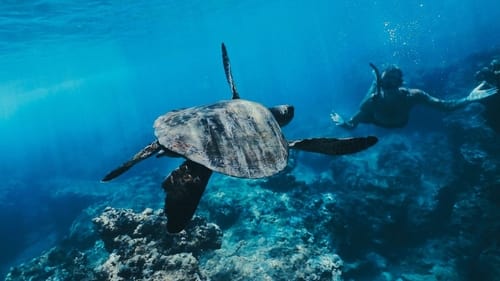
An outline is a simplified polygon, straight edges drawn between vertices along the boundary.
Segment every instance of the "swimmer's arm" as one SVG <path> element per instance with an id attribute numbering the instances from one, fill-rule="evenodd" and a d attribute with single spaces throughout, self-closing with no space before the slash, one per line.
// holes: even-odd
<path id="1" fill-rule="evenodd" d="M 416 89 L 408 89 L 409 93 L 410 99 L 413 103 L 417 103 L 427 105 L 436 109 L 443 111 L 451 111 L 465 106 L 473 102 L 482 100 L 487 98 L 493 95 L 498 94 L 498 89 L 494 87 L 483 81 L 482 83 L 472 90 L 468 96 L 464 98 L 452 100 L 442 100 L 434 97 L 428 94 L 423 91 Z"/>
<path id="2" fill-rule="evenodd" d="M 368 116 L 369 116 L 368 112 L 365 111 L 361 109 L 356 114 L 352 116 L 350 120 L 346 122 L 346 125 L 351 129 L 355 128 L 360 123 L 368 123 L 369 119 Z"/>
<path id="3" fill-rule="evenodd" d="M 453 100 L 444 100 L 434 97 L 423 91 L 418 89 L 409 89 L 410 101 L 414 104 L 420 104 L 425 105 L 440 111 L 452 111 L 468 104 L 470 102 L 466 98 Z"/>
<path id="4" fill-rule="evenodd" d="M 365 99 L 360 106 L 360 108 L 357 113 L 352 116 L 347 122 L 344 118 L 337 113 L 331 113 L 330 116 L 332 120 L 336 125 L 346 129 L 352 129 L 356 128 L 359 123 L 370 123 L 371 109 L 373 105 L 370 99 Z"/>

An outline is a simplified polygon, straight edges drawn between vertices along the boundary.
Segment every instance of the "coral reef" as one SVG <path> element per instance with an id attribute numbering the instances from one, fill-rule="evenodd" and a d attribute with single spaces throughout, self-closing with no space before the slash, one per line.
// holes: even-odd
<path id="1" fill-rule="evenodd" d="M 70 228 L 68 233 L 61 242 L 44 253 L 40 256 L 33 259 L 18 266 L 11 268 L 5 279 L 8 280 L 61 280 L 65 281 L 78 280 L 88 281 L 97 279 L 93 270 L 93 268 L 103 262 L 104 258 L 107 254 L 102 245 L 98 240 L 98 236 L 94 229 L 93 225 L 89 223 L 94 216 L 96 211 L 95 207 L 91 207 L 84 210 L 73 223 Z"/>
<path id="2" fill-rule="evenodd" d="M 23 280 L 30 280 L 65 281 L 78 280 L 87 281 L 96 280 L 96 276 L 92 270 L 91 259 L 88 254 L 77 250 L 71 250 L 58 247 L 54 247 L 39 257 L 17 267 L 12 268 L 5 278 L 6 281 Z"/>
<path id="3" fill-rule="evenodd" d="M 97 269 L 98 275 L 104 280 L 160 280 L 167 277 L 171 280 L 205 280 L 199 270 L 196 258 L 201 252 L 220 248 L 222 234 L 218 226 L 214 224 L 207 224 L 205 220 L 195 217 L 186 230 L 177 235 L 169 235 L 166 230 L 166 219 L 161 209 L 155 212 L 151 209 L 147 209 L 139 214 L 129 210 L 119 210 L 108 207 L 99 217 L 93 220 L 102 239 L 105 247 L 111 254 L 106 262 Z"/>
<path id="4" fill-rule="evenodd" d="M 109 256 L 108 260 L 102 265 L 97 268 L 97 280 L 151 280 L 171 280 L 194 281 L 199 281 L 208 280 L 199 272 L 198 263 L 195 257 L 191 254 L 185 253 L 181 253 L 168 256 L 160 255 L 156 252 L 150 253 L 145 253 L 138 251 L 134 257 L 126 259 L 117 254 L 113 253 Z"/>
<path id="5" fill-rule="evenodd" d="M 166 221 L 162 210 L 155 211 L 147 209 L 140 213 L 136 213 L 131 210 L 115 209 L 107 207 L 101 215 L 93 219 L 95 226 L 95 231 L 88 230 L 88 222 L 76 228 L 61 245 L 54 247 L 43 255 L 17 267 L 12 268 L 5 280 L 136 280 L 207 280 L 200 270 L 197 258 L 203 252 L 220 248 L 221 244 L 222 233 L 217 225 L 208 223 L 201 218 L 195 217 L 186 230 L 176 235 L 168 235 L 165 227 Z M 103 240 L 98 240 L 98 236 Z M 92 239 L 94 243 L 90 245 Z"/>

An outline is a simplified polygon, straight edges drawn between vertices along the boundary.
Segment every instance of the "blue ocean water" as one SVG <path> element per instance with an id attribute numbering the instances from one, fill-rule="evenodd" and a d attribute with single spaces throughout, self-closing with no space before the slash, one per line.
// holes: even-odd
<path id="1" fill-rule="evenodd" d="M 295 120 L 283 130 L 289 139 L 317 136 L 378 135 L 383 147 L 355 156 L 356 161 L 372 161 L 384 146 L 397 149 L 383 155 L 398 169 L 411 159 L 425 156 L 417 167 L 429 186 L 444 186 L 449 182 L 432 182 L 432 179 L 456 178 L 453 161 L 450 169 L 436 169 L 437 176 L 424 163 L 439 163 L 439 156 L 430 151 L 453 147 L 453 143 L 437 143 L 433 137 L 450 127 L 443 123 L 444 115 L 425 109 L 416 109 L 406 129 L 388 130 L 365 124 L 353 131 L 342 130 L 331 122 L 329 114 L 334 110 L 347 115 L 354 113 L 373 80 L 369 62 L 379 65 L 397 64 L 404 70 L 406 85 L 421 88 L 442 98 L 464 96 L 477 85 L 475 79 L 462 73 L 474 73 L 500 54 L 500 9 L 497 1 L 428 1 L 326 1 L 279 0 L 255 1 L 41 1 L 0 1 L 0 227 L 0 268 L 3 275 L 10 267 L 28 261 L 61 242 L 90 207 L 101 211 L 103 205 L 138 209 L 163 207 L 163 192 L 159 187 L 163 177 L 179 164 L 179 159 L 150 160 L 133 169 L 116 184 L 103 185 L 98 182 L 104 174 L 130 157 L 153 139 L 152 121 L 159 115 L 174 109 L 210 103 L 230 97 L 220 58 L 220 44 L 225 41 L 231 58 L 233 73 L 241 96 L 268 105 L 288 103 L 295 106 Z M 352 165 L 352 160 L 343 160 L 331 165 L 331 159 L 299 155 L 293 175 L 311 185 L 320 174 L 329 180 L 325 167 L 349 170 L 353 177 L 378 174 L 380 167 Z M 404 256 L 405 243 L 415 246 L 414 241 L 399 241 L 400 248 L 379 250 L 376 255 L 367 255 L 360 249 L 373 247 L 367 238 L 348 254 L 344 246 L 324 244 L 345 259 L 394 259 L 398 255 Z M 495 186 L 492 196 L 498 194 L 498 179 L 491 165 L 487 167 L 481 166 L 465 180 L 475 187 Z M 494 164 L 500 160 L 474 145 L 458 144 L 449 154 L 457 153 Z M 122 192 L 121 185 L 144 185 L 144 194 Z M 383 280 L 353 274 L 349 280 Z M 450 133 L 436 138 L 454 141 L 458 136 Z M 137 179 L 153 170 L 153 175 L 138 183 Z M 414 195 L 424 202 L 429 194 Z M 456 191 L 447 189 L 434 191 L 445 194 Z M 215 273 L 214 280 L 225 280 Z M 342 183 L 351 183 L 346 175 Z M 498 246 L 489 249 L 498 254 Z M 360 197 L 370 197 L 357 190 Z M 347 209 L 335 214 L 344 216 Z M 214 182 L 224 182 L 221 176 Z M 490 177 L 481 174 L 485 169 Z M 353 220 L 364 218 L 351 216 Z"/>

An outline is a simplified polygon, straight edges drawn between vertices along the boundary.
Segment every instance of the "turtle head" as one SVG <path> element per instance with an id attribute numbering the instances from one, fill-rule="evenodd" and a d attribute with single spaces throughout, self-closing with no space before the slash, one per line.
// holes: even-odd
<path id="1" fill-rule="evenodd" d="M 280 126 L 282 127 L 286 125 L 293 119 L 294 115 L 294 107 L 291 105 L 277 105 L 279 106 L 270 107 L 269 109 Z"/>

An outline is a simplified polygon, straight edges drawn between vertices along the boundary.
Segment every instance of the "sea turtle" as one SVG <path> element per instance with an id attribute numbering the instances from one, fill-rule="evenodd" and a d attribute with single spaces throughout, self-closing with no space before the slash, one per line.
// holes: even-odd
<path id="1" fill-rule="evenodd" d="M 155 154 L 176 157 L 183 157 L 187 159 L 163 181 L 162 186 L 166 193 L 165 206 L 165 213 L 167 217 L 167 230 L 171 233 L 177 233 L 184 229 L 192 217 L 213 171 L 231 176 L 245 178 L 261 178 L 271 176 L 283 170 L 287 166 L 289 148 L 332 155 L 351 154 L 365 149 L 377 143 L 377 138 L 372 136 L 359 138 L 338 139 L 334 138 L 315 138 L 292 141 L 288 142 L 284 137 L 280 127 L 289 123 L 294 115 L 294 106 L 284 105 L 267 108 L 256 102 L 240 99 L 232 75 L 230 63 L 224 43 L 222 43 L 222 55 L 225 74 L 233 96 L 231 100 L 222 101 L 212 104 L 171 111 L 157 118 L 154 124 L 155 134 L 157 139 L 143 149 L 131 159 L 106 175 L 102 180 L 106 182 L 120 175 L 137 163 Z"/>

